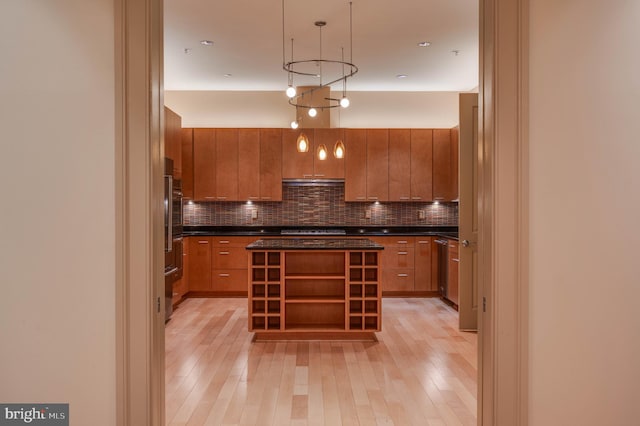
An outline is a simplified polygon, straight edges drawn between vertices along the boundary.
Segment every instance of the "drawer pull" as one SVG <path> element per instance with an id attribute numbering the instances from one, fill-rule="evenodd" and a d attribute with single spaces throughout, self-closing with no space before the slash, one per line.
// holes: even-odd
<path id="1" fill-rule="evenodd" d="M 366 200 L 366 197 L 362 196 L 357 196 L 356 199 L 359 200 Z"/>
<path id="2" fill-rule="evenodd" d="M 399 244 L 407 244 L 407 241 L 406 240 L 402 240 L 397 242 Z"/>
<path id="3" fill-rule="evenodd" d="M 412 197 L 413 200 L 422 200 L 422 197 Z"/>
<path id="4" fill-rule="evenodd" d="M 219 243 L 222 244 L 229 244 L 229 241 L 227 240 L 220 240 Z"/>
<path id="5" fill-rule="evenodd" d="M 208 241 L 204 240 L 200 240 L 199 239 L 198 244 L 208 244 Z"/>
<path id="6" fill-rule="evenodd" d="M 453 262 L 459 262 L 459 259 L 455 258 L 451 259 Z"/>
<path id="7" fill-rule="evenodd" d="M 224 273 L 224 274 L 222 273 L 218 275 L 221 277 L 229 277 L 230 275 L 231 274 Z"/>
<path id="8" fill-rule="evenodd" d="M 398 277 L 408 277 L 408 274 L 397 274 Z"/>
<path id="9" fill-rule="evenodd" d="M 214 199 L 217 197 L 206 196 L 203 198 L 208 199 Z"/>
<path id="10" fill-rule="evenodd" d="M 227 251 L 223 251 L 218 253 L 221 255 L 228 255 L 231 253 Z"/>
<path id="11" fill-rule="evenodd" d="M 420 244 L 428 244 L 429 242 L 428 240 L 424 241 L 426 240 L 421 240 L 417 242 Z"/>
<path id="12" fill-rule="evenodd" d="M 400 196 L 399 199 L 402 200 L 410 200 L 410 197 L 404 196 Z"/>
<path id="13" fill-rule="evenodd" d="M 218 196 L 217 199 L 220 200 L 225 200 L 228 198 L 225 196 Z"/>
<path id="14" fill-rule="evenodd" d="M 398 255 L 406 255 L 409 253 L 405 251 L 403 252 L 398 252 Z"/>

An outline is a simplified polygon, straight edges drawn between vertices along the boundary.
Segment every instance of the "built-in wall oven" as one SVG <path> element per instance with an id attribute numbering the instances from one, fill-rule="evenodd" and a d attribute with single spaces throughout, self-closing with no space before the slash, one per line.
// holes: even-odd
<path id="1" fill-rule="evenodd" d="M 166 158 L 165 163 L 164 188 L 164 198 L 165 268 L 165 321 L 168 321 L 172 313 L 173 286 L 175 282 L 181 279 L 183 271 L 183 235 L 182 191 L 181 180 L 173 178 L 173 160 Z"/>

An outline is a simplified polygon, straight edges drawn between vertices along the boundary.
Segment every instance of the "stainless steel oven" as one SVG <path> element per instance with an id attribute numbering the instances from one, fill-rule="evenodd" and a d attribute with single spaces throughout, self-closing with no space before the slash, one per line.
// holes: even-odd
<path id="1" fill-rule="evenodd" d="M 182 191 L 181 180 L 174 178 L 172 173 L 173 169 L 173 160 L 166 158 L 165 163 L 164 188 L 164 225 L 165 247 L 165 322 L 169 319 L 172 313 L 173 284 L 182 277 L 183 269 L 183 240 Z"/>

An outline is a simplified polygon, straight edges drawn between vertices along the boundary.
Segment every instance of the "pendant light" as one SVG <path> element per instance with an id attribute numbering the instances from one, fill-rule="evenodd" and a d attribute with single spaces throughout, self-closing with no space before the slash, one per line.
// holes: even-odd
<path id="1" fill-rule="evenodd" d="M 334 147 L 333 154 L 335 158 L 340 159 L 344 158 L 345 152 L 345 148 L 344 144 L 342 140 L 338 139 Z"/>
<path id="2" fill-rule="evenodd" d="M 322 161 L 326 160 L 327 156 L 327 149 L 325 145 L 324 144 L 320 144 L 317 149 L 317 158 Z"/>
<path id="3" fill-rule="evenodd" d="M 309 142 L 307 137 L 304 133 L 300 133 L 300 134 L 297 139 L 296 146 L 297 144 L 297 151 L 301 153 L 306 152 L 308 152 L 309 148 Z"/>

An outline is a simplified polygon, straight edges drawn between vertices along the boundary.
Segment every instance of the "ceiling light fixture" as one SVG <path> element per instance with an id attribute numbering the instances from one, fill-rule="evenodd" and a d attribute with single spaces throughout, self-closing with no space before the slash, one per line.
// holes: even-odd
<path id="1" fill-rule="evenodd" d="M 347 94 L 347 79 L 358 73 L 358 67 L 353 64 L 352 8 L 352 2 L 349 2 L 349 13 L 350 59 L 348 63 L 344 58 L 344 49 L 342 49 L 342 59 L 322 59 L 322 27 L 326 26 L 326 21 L 317 21 L 313 24 L 319 28 L 319 59 L 312 59 L 294 60 L 293 51 L 293 38 L 291 38 L 291 60 L 286 62 L 285 39 L 285 0 L 282 0 L 282 49 L 283 69 L 287 72 L 288 82 L 286 93 L 289 99 L 289 104 L 299 108 L 308 109 L 308 115 L 314 118 L 317 114 L 317 110 L 339 107 L 347 108 L 350 104 Z M 331 98 L 324 98 L 322 104 L 311 103 L 312 95 L 314 91 L 331 86 L 338 83 L 342 83 L 342 95 L 341 99 Z M 294 76 L 320 78 L 319 84 L 298 94 L 294 84 Z M 323 64 L 332 70 L 337 67 L 333 72 L 326 72 L 324 80 L 329 80 L 323 84 Z M 319 66 L 320 72 L 310 72 L 309 66 Z"/>
<path id="2" fill-rule="evenodd" d="M 213 46 L 214 44 L 214 42 L 210 40 L 201 40 L 200 43 L 201 45 L 208 46 Z"/>
<path id="3" fill-rule="evenodd" d="M 432 44 L 431 43 L 427 41 L 422 41 L 424 42 L 419 42 L 417 45 L 420 47 L 428 47 Z"/>

